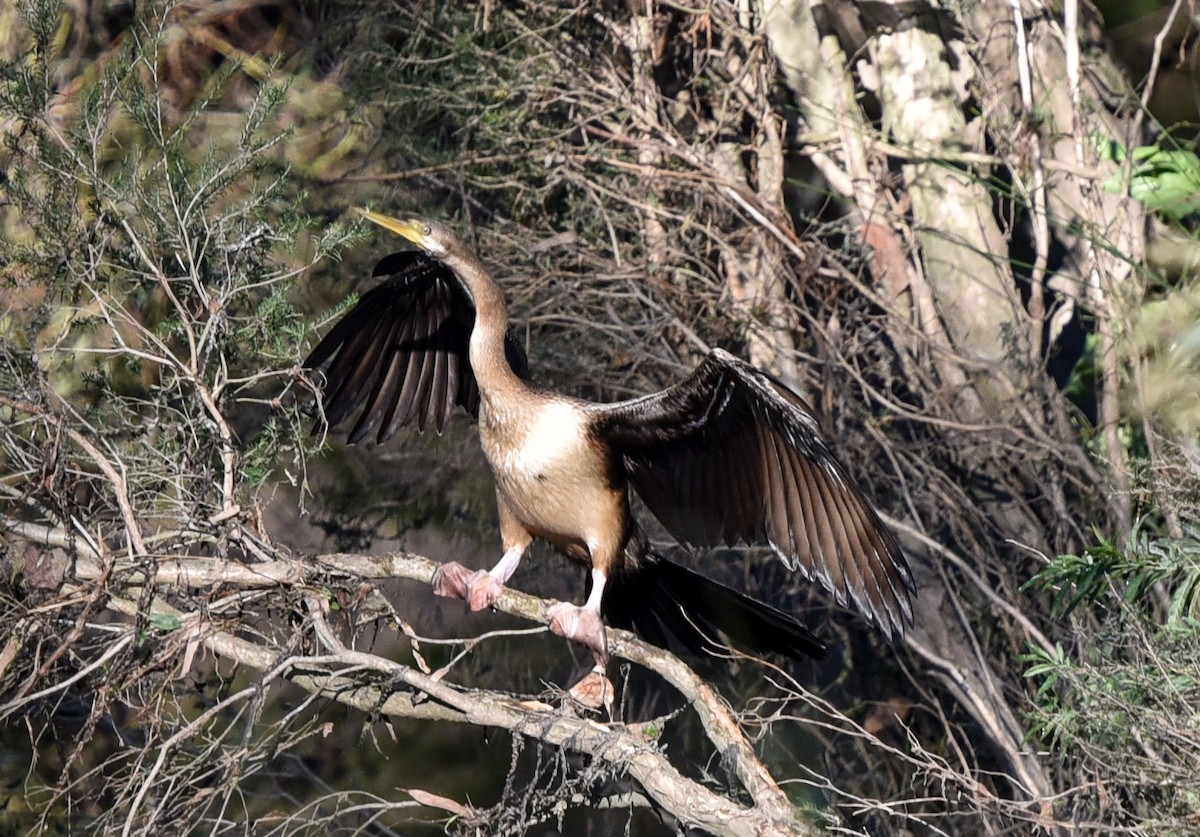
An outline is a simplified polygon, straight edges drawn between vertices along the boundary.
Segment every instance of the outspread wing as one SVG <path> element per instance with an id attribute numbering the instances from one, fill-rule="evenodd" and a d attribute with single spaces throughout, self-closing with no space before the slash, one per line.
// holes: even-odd
<path id="1" fill-rule="evenodd" d="M 592 430 L 622 456 L 633 487 L 670 533 L 682 543 L 693 546 L 766 540 L 788 567 L 822 583 L 842 605 L 853 605 L 890 637 L 899 636 L 912 621 L 911 598 L 916 589 L 901 550 L 823 438 L 812 412 L 801 398 L 777 380 L 722 350 L 713 350 L 686 380 L 661 392 L 617 404 L 597 406 Z"/>
<path id="2" fill-rule="evenodd" d="M 433 425 L 440 434 L 457 404 L 475 416 L 479 403 L 479 391 L 469 360 L 469 340 L 475 317 L 474 306 L 453 272 L 423 253 L 405 251 L 386 256 L 376 267 L 373 275 L 389 277 L 362 296 L 361 301 L 336 324 L 303 362 L 305 368 L 316 368 L 328 363 L 324 401 L 326 419 L 334 427 L 361 406 L 363 410 L 348 436 L 350 443 L 359 441 L 378 428 L 377 441 L 383 443 L 400 428 L 415 421 L 420 432 Z"/>

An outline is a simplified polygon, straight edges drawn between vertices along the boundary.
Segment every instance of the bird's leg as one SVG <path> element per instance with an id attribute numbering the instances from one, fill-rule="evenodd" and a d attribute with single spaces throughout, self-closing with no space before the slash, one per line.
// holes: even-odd
<path id="1" fill-rule="evenodd" d="M 516 569 L 533 536 L 510 510 L 504 494 L 497 489 L 497 502 L 500 521 L 501 539 L 505 552 L 499 562 L 489 571 L 471 571 L 455 563 L 444 565 L 434 575 L 434 593 L 465 600 L 473 611 L 477 611 L 489 607 L 501 596 L 504 585 Z"/>
<path id="2" fill-rule="evenodd" d="M 520 562 L 524 549 L 521 545 L 508 549 L 497 564 L 490 570 L 471 570 L 456 562 L 449 562 L 439 567 L 433 575 L 432 585 L 436 595 L 466 600 L 472 610 L 477 611 L 488 607 L 498 599 L 503 590 L 503 586 Z"/>
<path id="3" fill-rule="evenodd" d="M 547 611 L 550 629 L 555 633 L 585 645 L 592 651 L 595 661 L 593 670 L 568 691 L 573 699 L 586 706 L 596 708 L 603 706 L 612 714 L 615 690 L 605 671 L 609 658 L 605 629 L 600 609 L 606 578 L 604 572 L 598 569 L 592 569 L 593 587 L 586 603 L 581 607 L 562 602 L 552 605 Z"/>
<path id="4" fill-rule="evenodd" d="M 579 642 L 592 650 L 598 666 L 605 667 L 609 658 L 603 620 L 600 613 L 600 609 L 606 577 L 600 569 L 592 569 L 593 586 L 587 602 L 581 607 L 564 602 L 558 602 L 546 610 L 550 629 L 555 633 L 568 639 Z"/>

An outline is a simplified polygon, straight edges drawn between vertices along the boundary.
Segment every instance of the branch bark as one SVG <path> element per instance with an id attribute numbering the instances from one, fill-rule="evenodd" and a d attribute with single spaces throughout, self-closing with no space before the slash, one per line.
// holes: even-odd
<path id="1" fill-rule="evenodd" d="M 657 673 L 680 692 L 693 708 L 716 751 L 740 780 L 754 804 L 743 806 L 684 776 L 651 741 L 644 739 L 636 725 L 606 724 L 530 707 L 503 693 L 461 688 L 405 665 L 373 654 L 348 649 L 326 626 L 318 634 L 327 649 L 323 656 L 281 658 L 278 652 L 207 625 L 202 611 L 185 612 L 159 599 L 154 600 L 153 613 L 177 618 L 184 630 L 213 653 L 265 672 L 277 672 L 301 687 L 363 710 L 406 717 L 494 726 L 604 760 L 629 772 L 658 804 L 684 823 L 720 835 L 799 835 L 819 833 L 820 829 L 791 803 L 753 749 L 728 706 L 715 691 L 674 654 L 643 642 L 629 632 L 609 629 L 609 651 Z M 360 579 L 402 578 L 428 584 L 438 563 L 404 551 L 375 556 L 339 553 L 256 564 L 241 564 L 217 558 L 162 557 L 151 562 L 123 559 L 105 565 L 86 554 L 78 555 L 75 577 L 80 583 L 119 576 L 131 591 L 147 585 L 163 590 L 208 589 L 223 585 L 252 589 L 308 586 L 338 577 Z M 549 602 L 507 587 L 494 607 L 504 612 L 544 624 Z M 364 684 L 353 675 L 363 670 L 387 674 L 415 690 L 407 694 Z M 111 596 L 107 607 L 129 616 L 138 614 L 137 595 Z M 311 611 L 308 621 L 323 624 L 323 614 Z"/>

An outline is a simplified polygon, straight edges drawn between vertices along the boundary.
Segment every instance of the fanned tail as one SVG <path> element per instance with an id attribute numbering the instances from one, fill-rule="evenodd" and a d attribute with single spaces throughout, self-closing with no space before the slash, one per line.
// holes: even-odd
<path id="1" fill-rule="evenodd" d="M 604 616 L 609 625 L 634 631 L 649 642 L 666 647 L 672 637 L 696 654 L 719 650 L 722 633 L 736 647 L 751 653 L 776 652 L 800 659 L 825 657 L 824 645 L 797 618 L 656 554 L 647 554 L 636 572 L 617 575 L 609 580 L 605 591 Z"/>

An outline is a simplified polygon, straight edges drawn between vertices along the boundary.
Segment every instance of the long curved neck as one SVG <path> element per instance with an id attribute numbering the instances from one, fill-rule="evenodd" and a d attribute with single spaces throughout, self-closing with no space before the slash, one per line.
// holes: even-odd
<path id="1" fill-rule="evenodd" d="M 475 321 L 470 340 L 470 362 L 483 397 L 489 401 L 509 395 L 518 395 L 529 390 L 527 386 L 514 372 L 505 353 L 505 336 L 508 324 L 507 307 L 503 294 L 481 263 L 472 256 L 454 255 L 444 258 L 444 263 L 456 273 L 466 286 L 475 308 Z"/>

